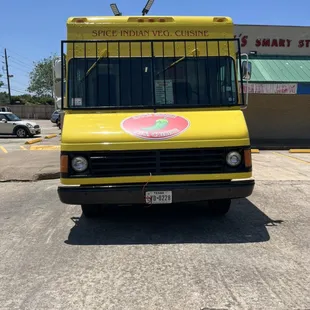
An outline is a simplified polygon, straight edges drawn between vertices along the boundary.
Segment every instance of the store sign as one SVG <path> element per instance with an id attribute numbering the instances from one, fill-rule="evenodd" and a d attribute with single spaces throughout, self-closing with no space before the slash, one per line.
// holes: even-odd
<path id="1" fill-rule="evenodd" d="M 310 51 L 310 27 L 293 27 L 273 26 L 269 26 L 235 25 L 235 38 L 240 38 L 241 47 L 244 52 L 256 51 L 258 54 L 289 55 L 309 55 Z"/>
<path id="2" fill-rule="evenodd" d="M 255 47 L 269 47 L 273 48 L 277 47 L 290 48 L 293 40 L 291 39 L 285 38 L 287 39 L 280 38 L 282 39 L 274 38 L 270 38 L 266 37 L 268 38 L 256 38 L 254 43 Z M 310 48 L 310 39 L 304 40 L 306 39 L 302 39 L 295 42 L 297 47 L 300 48 Z M 241 34 L 239 34 L 239 36 L 235 35 L 235 38 L 238 37 L 241 39 L 241 46 L 245 48 L 248 44 L 249 36 Z"/>
<path id="3" fill-rule="evenodd" d="M 269 84 L 249 83 L 247 86 L 244 82 L 243 86 L 244 92 L 252 93 L 265 94 L 297 94 L 297 89 L 298 87 L 297 83 L 283 84 Z M 241 84 L 239 84 L 240 88 Z"/>
<path id="4" fill-rule="evenodd" d="M 190 30 L 181 29 L 171 30 L 170 29 L 164 30 L 160 29 L 146 30 L 123 29 L 117 30 L 108 30 L 96 29 L 92 31 L 92 35 L 94 38 L 103 37 L 160 37 L 169 37 L 173 36 L 178 37 L 201 37 L 205 38 L 209 37 L 209 31 L 204 29 Z"/>

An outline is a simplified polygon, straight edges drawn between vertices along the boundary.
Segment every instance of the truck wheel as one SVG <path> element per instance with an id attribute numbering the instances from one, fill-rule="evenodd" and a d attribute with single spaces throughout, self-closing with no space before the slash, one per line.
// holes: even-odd
<path id="1" fill-rule="evenodd" d="M 83 214 L 86 218 L 92 218 L 96 217 L 100 215 L 101 207 L 100 205 L 92 205 L 88 204 L 86 205 L 81 205 L 82 210 Z"/>
<path id="2" fill-rule="evenodd" d="M 28 134 L 28 130 L 27 129 L 22 127 L 18 127 L 17 129 L 16 127 L 15 134 L 16 134 L 18 138 L 26 138 Z"/>
<path id="3" fill-rule="evenodd" d="M 217 200 L 209 201 L 209 208 L 212 214 L 218 216 L 224 216 L 230 209 L 231 203 L 231 199 L 219 199 L 221 200 Z"/>

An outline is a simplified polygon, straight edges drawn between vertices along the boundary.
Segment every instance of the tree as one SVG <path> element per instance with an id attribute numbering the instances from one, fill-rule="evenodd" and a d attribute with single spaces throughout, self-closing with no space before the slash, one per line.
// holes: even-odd
<path id="1" fill-rule="evenodd" d="M 50 57 L 44 59 L 34 64 L 34 69 L 31 71 L 30 76 L 30 82 L 29 86 L 27 90 L 32 93 L 36 93 L 35 94 L 40 97 L 43 96 L 49 97 L 53 97 L 53 62 L 54 56 L 50 56 Z"/>
<path id="2" fill-rule="evenodd" d="M 7 93 L 5 92 L 0 92 L 0 105 L 5 105 L 9 103 L 9 97 Z"/>
<path id="3" fill-rule="evenodd" d="M 1 80 L 2 76 L 0 73 L 0 86 L 1 88 L 4 84 Z"/>

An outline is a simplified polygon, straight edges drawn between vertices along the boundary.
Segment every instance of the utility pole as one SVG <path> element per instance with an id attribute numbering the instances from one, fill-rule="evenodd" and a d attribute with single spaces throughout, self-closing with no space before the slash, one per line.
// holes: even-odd
<path id="1" fill-rule="evenodd" d="M 12 101 L 11 98 L 11 93 L 10 82 L 10 78 L 8 66 L 8 60 L 6 48 L 5 49 L 5 63 L 6 67 L 7 81 L 8 89 L 9 99 L 9 103 L 10 105 Z"/>

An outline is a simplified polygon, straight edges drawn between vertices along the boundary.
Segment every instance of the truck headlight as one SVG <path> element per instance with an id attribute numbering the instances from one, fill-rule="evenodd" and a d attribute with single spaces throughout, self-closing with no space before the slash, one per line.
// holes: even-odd
<path id="1" fill-rule="evenodd" d="M 231 166 L 231 167 L 235 167 L 239 165 L 241 162 L 241 158 L 242 160 L 240 153 L 236 152 L 237 151 L 232 151 L 227 154 L 226 160 L 227 164 Z"/>
<path id="2" fill-rule="evenodd" d="M 26 126 L 29 128 L 33 128 L 33 127 L 30 123 L 26 123 Z"/>
<path id="3" fill-rule="evenodd" d="M 87 159 L 81 156 L 76 156 L 78 157 L 74 157 L 71 162 L 72 168 L 77 172 L 81 172 L 85 171 L 88 167 L 88 163 Z"/>

